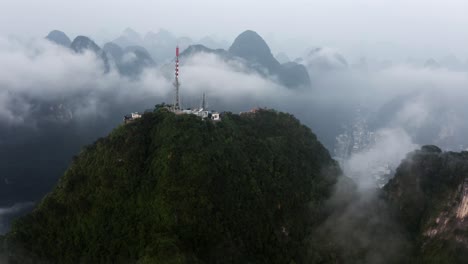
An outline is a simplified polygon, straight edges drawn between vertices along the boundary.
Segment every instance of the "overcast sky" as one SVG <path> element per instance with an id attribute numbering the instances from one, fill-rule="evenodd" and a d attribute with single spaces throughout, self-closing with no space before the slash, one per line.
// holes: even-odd
<path id="1" fill-rule="evenodd" d="M 304 47 L 329 46 L 354 56 L 379 54 L 390 58 L 397 53 L 403 57 L 433 57 L 455 54 L 464 60 L 468 58 L 468 1 L 456 0 L 270 0 L 154 0 L 82 0 L 78 1 L 58 0 L 0 0 L 0 34 L 44 36 L 52 29 L 61 29 L 72 37 L 81 34 L 93 36 L 99 39 L 111 39 L 119 32 L 128 27 L 144 33 L 150 30 L 167 29 L 179 35 L 187 35 L 195 39 L 207 35 L 217 35 L 231 42 L 237 34 L 246 29 L 256 30 L 270 42 L 275 52 L 284 49 L 291 53 L 300 53 Z"/>

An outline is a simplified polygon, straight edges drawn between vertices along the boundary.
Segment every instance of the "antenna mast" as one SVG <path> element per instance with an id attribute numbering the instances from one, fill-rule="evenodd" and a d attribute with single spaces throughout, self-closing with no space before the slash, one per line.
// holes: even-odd
<path id="1" fill-rule="evenodd" d="M 206 100 L 205 93 L 203 93 L 202 104 L 201 108 L 204 110 L 206 110 Z"/>
<path id="2" fill-rule="evenodd" d="M 180 86 L 179 77 L 179 48 L 177 45 L 176 50 L 176 56 L 175 75 L 175 80 L 174 84 L 175 90 L 175 101 L 173 107 L 173 109 L 174 111 L 181 110 L 180 106 L 179 91 Z"/>

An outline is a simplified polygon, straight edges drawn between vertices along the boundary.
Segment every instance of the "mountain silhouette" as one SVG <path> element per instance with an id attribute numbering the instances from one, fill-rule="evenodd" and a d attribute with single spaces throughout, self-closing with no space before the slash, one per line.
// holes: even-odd
<path id="1" fill-rule="evenodd" d="M 68 48 L 71 44 L 71 40 L 70 39 L 64 32 L 57 30 L 52 30 L 45 38 L 57 44 Z"/>

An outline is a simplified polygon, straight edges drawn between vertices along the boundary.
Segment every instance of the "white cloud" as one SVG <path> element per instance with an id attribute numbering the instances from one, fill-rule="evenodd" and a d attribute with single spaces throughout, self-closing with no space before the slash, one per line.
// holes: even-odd
<path id="1" fill-rule="evenodd" d="M 384 173 L 389 173 L 399 165 L 406 154 L 418 148 L 418 145 L 413 143 L 411 138 L 402 128 L 396 128 L 392 129 L 383 129 L 376 132 L 376 142 L 366 149 L 351 155 L 350 158 L 342 163 L 343 170 L 346 175 L 354 179 L 360 188 L 363 189 L 375 188 L 381 179 L 377 177 L 382 177 Z"/>
<path id="2" fill-rule="evenodd" d="M 148 70 L 142 74 L 141 79 L 135 81 L 122 77 L 114 71 L 103 75 L 103 63 L 92 53 L 76 54 L 65 48 L 52 44 L 45 40 L 35 40 L 28 42 L 17 41 L 10 38 L 0 38 L 0 120 L 14 124 L 18 124 L 27 119 L 33 104 L 45 103 L 64 104 L 76 116 L 101 114 L 109 104 L 130 104 L 145 98 L 165 95 L 169 89 L 170 83 L 157 71 Z"/>

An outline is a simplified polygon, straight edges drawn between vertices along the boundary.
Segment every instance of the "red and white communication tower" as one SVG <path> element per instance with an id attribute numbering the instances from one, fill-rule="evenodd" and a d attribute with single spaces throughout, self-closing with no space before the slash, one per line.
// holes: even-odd
<path id="1" fill-rule="evenodd" d="M 175 98 L 173 108 L 174 111 L 181 110 L 180 104 L 179 93 L 180 84 L 179 79 L 179 48 L 177 45 L 176 50 L 176 56 L 175 75 L 175 80 L 174 84 L 175 88 Z"/>

